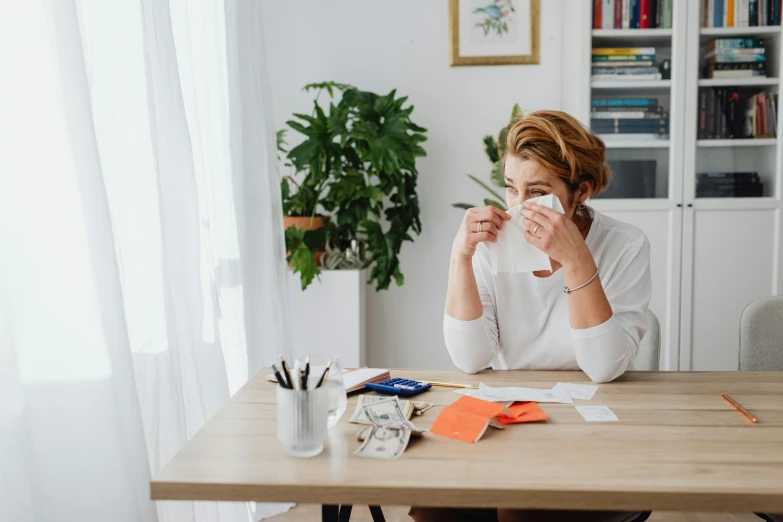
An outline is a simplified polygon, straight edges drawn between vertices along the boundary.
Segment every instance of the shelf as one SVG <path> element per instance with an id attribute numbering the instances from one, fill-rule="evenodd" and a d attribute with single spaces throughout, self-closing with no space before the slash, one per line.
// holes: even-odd
<path id="1" fill-rule="evenodd" d="M 754 78 L 723 78 L 701 79 L 698 80 L 699 87 L 717 87 L 728 86 L 741 87 L 764 86 L 776 86 L 779 82 L 779 78 Z"/>
<path id="2" fill-rule="evenodd" d="M 612 199 L 590 198 L 587 204 L 599 212 L 620 212 L 629 211 L 634 212 L 657 211 L 669 211 L 676 208 L 676 204 L 671 200 L 667 198 L 652 198 L 636 199 L 632 198 Z"/>
<path id="3" fill-rule="evenodd" d="M 671 86 L 671 80 L 638 80 L 634 81 L 622 80 L 591 80 L 591 88 L 596 89 L 631 90 L 635 89 L 656 90 L 669 90 Z"/>
<path id="4" fill-rule="evenodd" d="M 778 143 L 776 138 L 761 138 L 757 139 L 703 139 L 697 140 L 697 147 L 749 147 L 770 146 L 774 146 Z"/>
<path id="5" fill-rule="evenodd" d="M 771 197 L 752 197 L 734 198 L 729 197 L 725 198 L 695 198 L 693 202 L 693 208 L 700 210 L 714 210 L 718 211 L 735 210 L 757 210 L 776 209 L 781 207 L 781 203 L 778 199 Z"/>
<path id="6" fill-rule="evenodd" d="M 644 140 L 640 139 L 622 138 L 623 139 L 602 138 L 608 150 L 609 149 L 631 149 L 654 148 L 670 148 L 670 140 L 666 139 L 654 140 L 648 139 Z"/>
<path id="7" fill-rule="evenodd" d="M 672 34 L 672 29 L 600 29 L 591 31 L 592 37 L 596 40 L 608 40 L 612 41 L 616 40 L 639 41 L 637 40 L 659 43 L 671 42 Z"/>
<path id="8" fill-rule="evenodd" d="M 709 39 L 713 37 L 753 36 L 779 36 L 781 33 L 781 26 L 762 26 L 760 27 L 749 27 L 713 28 L 701 28 L 699 32 L 702 39 Z"/>

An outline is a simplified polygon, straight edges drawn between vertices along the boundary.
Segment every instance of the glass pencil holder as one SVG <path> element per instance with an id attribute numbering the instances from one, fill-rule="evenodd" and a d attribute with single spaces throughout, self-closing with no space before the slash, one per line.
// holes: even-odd
<path id="1" fill-rule="evenodd" d="M 328 390 L 325 386 L 307 390 L 296 390 L 288 389 L 278 385 L 276 393 L 277 435 L 279 441 L 288 455 L 296 457 L 314 457 L 322 452 L 327 434 L 327 427 L 329 412 L 329 397 Z"/>

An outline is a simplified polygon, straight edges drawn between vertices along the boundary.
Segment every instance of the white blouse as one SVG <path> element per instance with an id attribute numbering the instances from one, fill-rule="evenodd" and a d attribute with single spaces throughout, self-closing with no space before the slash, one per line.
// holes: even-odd
<path id="1" fill-rule="evenodd" d="M 639 343 L 649 326 L 646 314 L 651 294 L 650 245 L 644 233 L 637 228 L 591 210 L 594 219 L 585 241 L 595 260 L 606 296 L 613 310 L 613 316 L 603 324 L 580 330 L 569 328 L 568 296 L 563 292 L 564 282 L 563 269 L 558 270 L 548 278 L 539 278 L 530 273 L 492 275 L 489 251 L 485 244 L 479 244 L 473 259 L 473 267 L 483 308 L 483 316 L 473 321 L 462 321 L 444 314 L 444 335 L 447 348 L 455 365 L 466 373 L 475 373 L 490 365 L 495 369 L 568 370 L 582 369 L 594 382 L 607 382 L 617 378 L 630 368 L 638 350 Z"/>

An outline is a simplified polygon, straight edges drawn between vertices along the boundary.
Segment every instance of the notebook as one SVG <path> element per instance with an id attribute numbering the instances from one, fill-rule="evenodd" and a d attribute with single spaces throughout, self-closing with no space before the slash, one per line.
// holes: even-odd
<path id="1" fill-rule="evenodd" d="M 378 383 L 391 379 L 390 373 L 388 369 L 360 368 L 358 369 L 347 369 L 343 371 L 343 376 L 346 392 L 349 393 L 363 389 L 366 383 Z M 277 382 L 276 378 L 274 374 L 268 374 L 265 379 L 271 382 Z"/>

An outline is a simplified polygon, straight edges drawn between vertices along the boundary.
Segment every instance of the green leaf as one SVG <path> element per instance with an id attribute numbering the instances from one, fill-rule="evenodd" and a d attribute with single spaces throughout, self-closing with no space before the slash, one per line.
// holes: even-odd
<path id="1" fill-rule="evenodd" d="M 495 139 L 492 135 L 487 135 L 483 137 L 483 142 L 485 146 L 485 152 L 491 163 L 494 163 L 500 160 L 498 152 L 498 145 Z"/>
<path id="2" fill-rule="evenodd" d="M 476 205 L 464 203 L 453 203 L 451 206 L 455 208 L 458 208 L 466 210 L 470 209 L 475 207 Z"/>
<path id="3" fill-rule="evenodd" d="M 493 165 L 490 175 L 490 179 L 493 185 L 500 187 L 505 188 L 506 184 L 505 179 L 502 162 L 497 160 Z"/>
<path id="4" fill-rule="evenodd" d="M 292 253 L 290 261 L 294 273 L 300 274 L 301 287 L 303 291 L 310 285 L 315 276 L 319 275 L 320 271 L 316 264 L 315 256 L 304 244 L 300 244 Z"/>
<path id="5" fill-rule="evenodd" d="M 468 177 L 478 184 L 490 193 L 494 197 L 501 200 L 504 199 L 503 197 L 488 185 L 476 177 L 472 175 L 468 174 Z"/>
<path id="6" fill-rule="evenodd" d="M 507 210 L 506 205 L 498 201 L 488 198 L 487 198 L 483 200 L 485 205 L 492 206 L 493 206 L 501 210 L 506 211 Z"/>
<path id="7" fill-rule="evenodd" d="M 519 105 L 520 104 L 515 103 L 512 109 L 511 117 L 510 118 L 509 123 L 513 125 L 516 121 L 518 118 L 522 116 L 522 111 Z"/>

